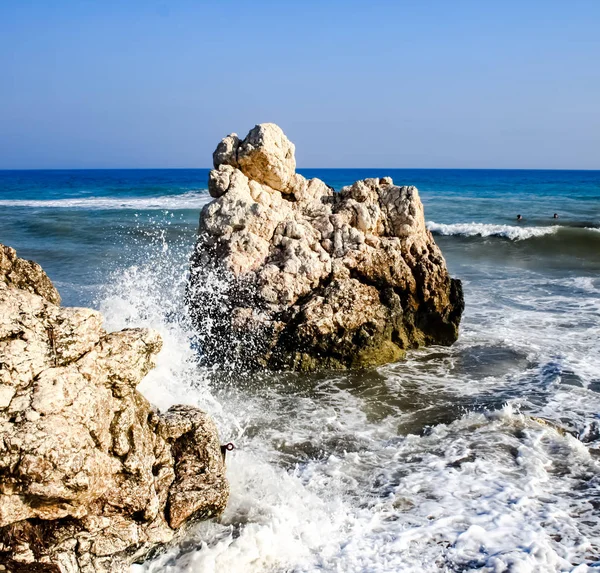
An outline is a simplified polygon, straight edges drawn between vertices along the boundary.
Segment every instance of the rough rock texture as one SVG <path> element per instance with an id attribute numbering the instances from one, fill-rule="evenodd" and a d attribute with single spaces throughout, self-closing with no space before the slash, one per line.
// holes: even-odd
<path id="1" fill-rule="evenodd" d="M 25 290 L 38 295 L 44 298 L 53 304 L 60 305 L 61 300 L 58 292 L 39 264 L 33 262 L 18 258 L 15 250 L 7 246 L 0 245 L 0 281 L 10 286 Z"/>
<path id="2" fill-rule="evenodd" d="M 202 209 L 197 246 L 192 261 L 188 297 L 200 334 L 206 362 L 232 361 L 250 367 L 262 366 L 306 370 L 374 365 L 399 360 L 407 349 L 430 344 L 450 344 L 455 341 L 464 304 L 460 281 L 450 278 L 442 255 L 426 226 L 421 202 L 416 187 L 396 186 L 390 178 L 360 180 L 337 193 L 319 179 L 307 180 L 295 172 L 294 146 L 275 124 L 260 124 L 242 141 L 234 133 L 221 141 L 213 155 L 214 167 L 209 176 L 209 193 L 216 199 Z"/>
<path id="3" fill-rule="evenodd" d="M 160 415 L 135 388 L 151 367 L 162 343 L 158 333 L 145 329 L 130 329 L 106 334 L 100 313 L 88 309 L 58 307 L 59 296 L 40 266 L 17 258 L 14 250 L 0 246 L 0 456 L 0 564 L 10 571 L 111 572 L 126 572 L 131 562 L 142 557 L 154 545 L 170 541 L 180 526 L 188 520 L 203 519 L 222 512 L 229 494 L 217 432 L 212 420 L 198 409 L 177 405 Z"/>

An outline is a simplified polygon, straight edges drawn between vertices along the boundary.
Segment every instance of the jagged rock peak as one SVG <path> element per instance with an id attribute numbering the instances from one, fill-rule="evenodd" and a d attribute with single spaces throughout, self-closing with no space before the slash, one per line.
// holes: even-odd
<path id="1" fill-rule="evenodd" d="M 230 166 L 238 169 L 249 178 L 274 189 L 285 193 L 293 183 L 296 165 L 295 158 L 295 147 L 276 124 L 270 123 L 257 125 L 250 131 L 244 140 L 240 140 L 236 134 L 232 134 L 222 140 L 213 154 L 213 163 L 216 170 L 223 166 Z"/>

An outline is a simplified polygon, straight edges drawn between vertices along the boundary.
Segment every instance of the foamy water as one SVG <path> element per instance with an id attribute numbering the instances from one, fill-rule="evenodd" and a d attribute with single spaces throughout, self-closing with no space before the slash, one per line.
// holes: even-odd
<path id="1" fill-rule="evenodd" d="M 62 199 L 46 200 L 6 199 L 0 200 L 0 207 L 11 207 L 45 209 L 74 209 L 97 210 L 116 210 L 120 209 L 137 210 L 198 210 L 212 198 L 206 191 L 191 191 L 182 194 L 153 197 L 127 197 L 123 198 L 105 197 L 66 198 Z"/>
<path id="2" fill-rule="evenodd" d="M 505 225 L 478 223 L 465 223 L 443 224 L 429 221 L 425 224 L 432 233 L 446 236 L 455 235 L 470 237 L 478 236 L 483 237 L 501 237 L 513 240 L 523 240 L 555 233 L 561 228 L 557 225 L 544 227 L 533 227 L 510 225 Z"/>
<path id="3" fill-rule="evenodd" d="M 260 375 L 230 378 L 226 373 L 199 369 L 192 349 L 194 334 L 186 322 L 182 299 L 187 263 L 184 255 L 163 244 L 149 265 L 136 266 L 121 274 L 100 303 L 110 329 L 142 324 L 158 329 L 166 342 L 155 369 L 143 382 L 139 389 L 162 409 L 179 402 L 199 405 L 216 418 L 223 442 L 233 440 L 237 449 L 227 456 L 232 498 L 222 518 L 195 526 L 151 563 L 133 566 L 132 571 L 154 573 L 354 571 L 585 571 L 600 565 L 600 477 L 598 424 L 600 356 L 597 350 L 600 298 L 599 284 L 588 277 L 552 279 L 532 273 L 526 277 L 530 289 L 522 291 L 522 276 L 466 283 L 467 305 L 460 341 L 452 348 L 431 348 L 413 352 L 407 361 L 370 371 L 312 375 Z M 576 290 L 577 297 L 561 294 L 566 287 Z"/>
<path id="4" fill-rule="evenodd" d="M 425 170 L 317 170 L 310 172 L 338 189 L 360 178 L 392 175 L 397 183 L 418 185 L 433 232 L 454 277 L 462 278 L 467 304 L 458 342 L 450 348 L 434 347 L 411 352 L 406 361 L 371 370 L 309 375 L 260 373 L 249 377 L 199 368 L 195 357 L 203 342 L 188 324 L 183 299 L 189 257 L 197 227 L 199 210 L 206 201 L 207 170 L 146 170 L 138 171 L 0 172 L 0 241 L 15 247 L 21 256 L 39 261 L 60 289 L 65 304 L 99 307 L 106 316 L 108 329 L 147 325 L 160 331 L 165 342 L 156 367 L 141 384 L 140 390 L 163 410 L 176 403 L 196 404 L 216 419 L 223 443 L 233 440 L 237 449 L 227 455 L 232 498 L 220 519 L 193 526 L 151 562 L 131 568 L 134 573 L 327 572 L 591 572 L 599 569 L 600 455 L 600 246 L 597 229 L 600 224 L 600 173 Z M 203 285 L 219 304 L 219 282 Z M 515 214 L 522 213 L 525 220 L 516 225 Z"/>

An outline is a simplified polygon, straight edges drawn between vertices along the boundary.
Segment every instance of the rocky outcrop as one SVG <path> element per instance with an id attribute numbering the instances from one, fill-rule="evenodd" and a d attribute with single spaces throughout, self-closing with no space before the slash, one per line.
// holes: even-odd
<path id="1" fill-rule="evenodd" d="M 228 490 L 216 427 L 210 418 L 199 409 L 177 405 L 161 415 L 135 388 L 152 366 L 162 343 L 158 333 L 147 329 L 129 329 L 109 334 L 102 329 L 102 315 L 90 309 L 58 307 L 59 295 L 39 265 L 16 258 L 15 250 L 0 246 L 0 462 L 0 563 L 11 572 L 39 571 L 99 573 L 128 571 L 130 563 L 146 554 L 153 546 L 170 541 L 185 522 L 218 515 L 227 503 Z"/>
<path id="2" fill-rule="evenodd" d="M 15 250 L 7 246 L 0 245 L 0 281 L 7 285 L 39 295 L 55 305 L 60 305 L 61 300 L 58 292 L 40 265 L 34 262 L 18 258 Z"/>
<path id="3" fill-rule="evenodd" d="M 337 193 L 320 179 L 307 180 L 295 171 L 295 147 L 275 124 L 256 125 L 242 141 L 234 133 L 221 141 L 213 155 L 214 167 L 209 176 L 209 191 L 214 200 L 202 209 L 196 249 L 192 258 L 188 298 L 200 335 L 206 362 L 231 362 L 244 366 L 308 370 L 376 365 L 401 359 L 407 349 L 430 344 L 451 344 L 456 340 L 463 304 L 461 282 L 449 276 L 443 256 L 426 227 L 421 200 L 416 187 L 396 186 L 390 177 L 358 181 Z"/>

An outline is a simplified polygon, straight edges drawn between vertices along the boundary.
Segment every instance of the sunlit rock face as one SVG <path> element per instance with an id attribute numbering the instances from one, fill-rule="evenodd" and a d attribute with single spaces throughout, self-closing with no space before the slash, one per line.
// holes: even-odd
<path id="1" fill-rule="evenodd" d="M 158 544 L 170 541 L 184 522 L 213 516 L 223 511 L 229 494 L 216 426 L 204 412 L 188 406 L 175 406 L 161 415 L 135 388 L 152 366 L 163 342 L 157 332 L 146 329 L 129 329 L 108 334 L 102 327 L 102 315 L 90 309 L 60 307 L 58 293 L 39 265 L 18 258 L 14 250 L 0 244 L 0 562 L 12 572 L 49 571 L 74 573 L 127 572 L 130 564 Z"/>
<path id="2" fill-rule="evenodd" d="M 209 176 L 209 191 L 214 200 L 202 210 L 197 244 L 192 260 L 188 298 L 199 332 L 206 363 L 232 363 L 241 367 L 308 370 L 370 366 L 402 359 L 407 349 L 430 344 L 448 345 L 455 342 L 464 305 L 460 280 L 450 278 L 444 259 L 425 223 L 422 204 L 416 187 L 395 185 L 390 177 L 358 181 L 337 193 L 318 178 L 308 180 L 295 172 L 295 147 L 276 124 L 256 125 L 242 141 L 235 133 L 222 140 L 213 155 L 214 167 Z"/>

